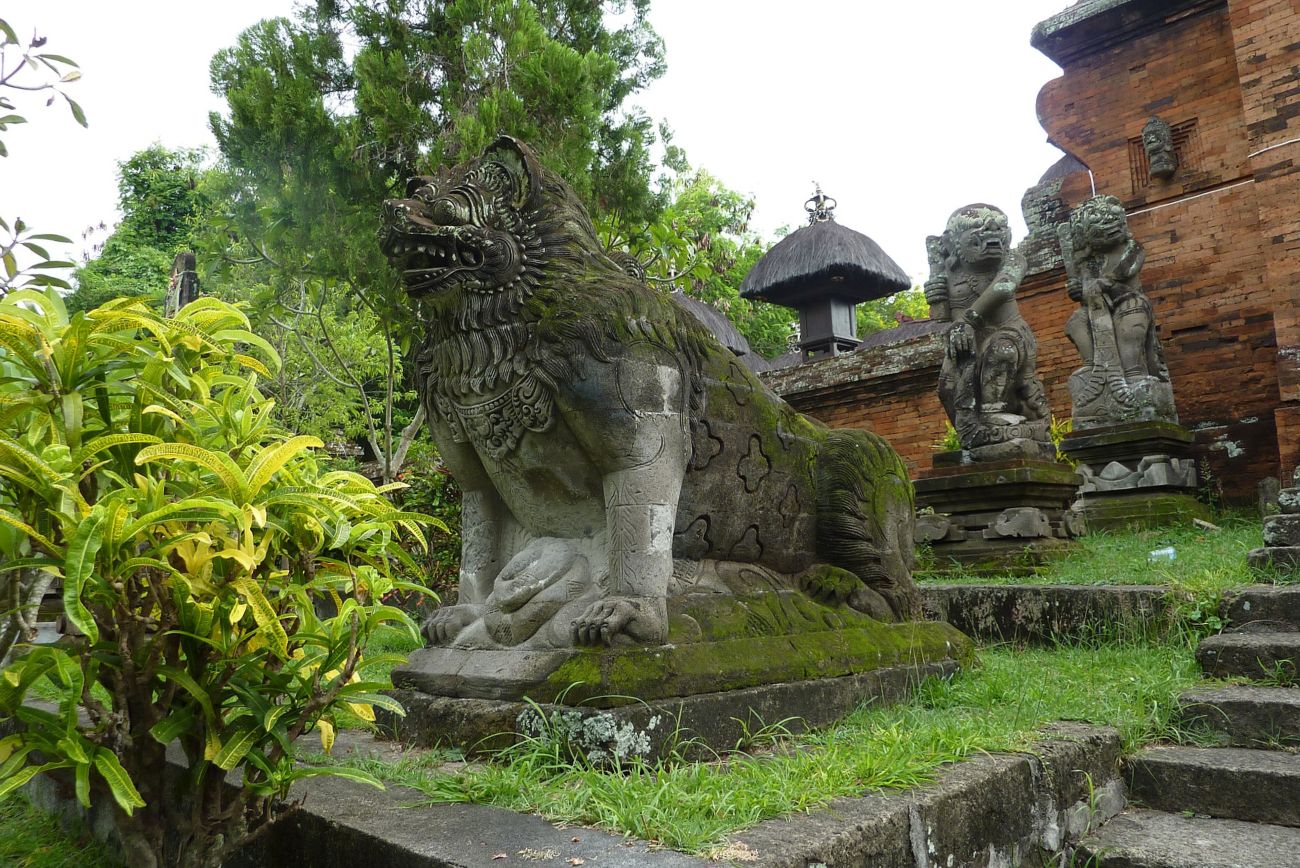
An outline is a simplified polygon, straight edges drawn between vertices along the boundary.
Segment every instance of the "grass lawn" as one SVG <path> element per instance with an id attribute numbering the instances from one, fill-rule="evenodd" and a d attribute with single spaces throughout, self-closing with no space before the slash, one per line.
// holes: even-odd
<path id="1" fill-rule="evenodd" d="M 863 708 L 835 726 L 817 733 L 770 740 L 775 749 L 732 753 L 715 762 L 634 764 L 612 772 L 566 761 L 554 746 L 541 742 L 517 745 L 494 761 L 443 772 L 439 754 L 392 764 L 368 760 L 349 760 L 388 781 L 420 789 L 432 802 L 479 802 L 542 815 L 556 821 L 601 827 L 703 854 L 728 833 L 780 814 L 812 809 L 838 796 L 912 787 L 932 779 L 941 765 L 981 751 L 1031 750 L 1039 727 L 1062 718 L 1118 727 L 1128 750 L 1154 740 L 1177 738 L 1169 723 L 1177 694 L 1197 681 L 1197 668 L 1188 646 L 1131 644 L 1037 649 L 986 648 L 979 653 L 979 663 L 949 680 L 926 681 L 909 702 L 886 708 Z"/>
<path id="2" fill-rule="evenodd" d="M 1172 527 L 1118 534 L 1096 533 L 1078 539 L 1070 549 L 1048 561 L 1035 575 L 982 575 L 936 571 L 923 559 L 916 578 L 921 582 L 1162 585 L 1193 591 L 1219 591 L 1243 585 L 1282 580 L 1273 570 L 1256 570 L 1247 565 L 1246 556 L 1251 549 L 1262 547 L 1262 525 L 1257 514 L 1227 514 L 1216 519 L 1222 530 L 1212 531 L 1191 527 Z M 1175 550 L 1175 560 L 1149 562 L 1149 553 L 1169 546 Z"/>
<path id="3" fill-rule="evenodd" d="M 36 808 L 22 794 L 12 794 L 0 799 L 0 864 L 12 868 L 117 868 L 120 864 L 101 846 L 80 829 L 65 831 L 53 816 Z"/>

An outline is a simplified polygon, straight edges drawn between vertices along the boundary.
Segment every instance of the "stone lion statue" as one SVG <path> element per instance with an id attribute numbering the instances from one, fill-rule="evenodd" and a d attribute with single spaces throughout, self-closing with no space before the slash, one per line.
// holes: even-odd
<path id="1" fill-rule="evenodd" d="M 835 599 L 880 620 L 912 619 L 919 611 L 911 575 L 914 499 L 904 464 L 883 439 L 861 430 L 832 430 L 796 412 L 771 392 L 672 297 L 646 285 L 604 250 L 574 192 L 521 142 L 503 136 L 477 159 L 409 184 L 408 198 L 386 202 L 384 250 L 401 274 L 425 333 L 417 355 L 420 388 L 440 454 L 464 491 L 459 601 L 436 611 L 424 627 L 429 642 L 470 649 L 560 649 L 577 645 L 666 642 L 671 598 L 682 593 L 738 593 L 737 587 L 803 590 L 818 600 Z"/>
<path id="2" fill-rule="evenodd" d="M 1067 272 L 1067 292 L 1080 306 L 1067 321 L 1066 332 L 1080 354 L 1084 365 L 1069 380 L 1075 429 L 1081 429 L 1142 420 L 1178 421 L 1171 381 L 1156 327 L 1154 310 L 1141 285 L 1140 272 L 1145 260 L 1145 249 L 1131 234 L 1122 204 L 1114 196 L 1097 196 L 1081 204 L 1072 214 L 1069 222 L 1057 228 Z"/>

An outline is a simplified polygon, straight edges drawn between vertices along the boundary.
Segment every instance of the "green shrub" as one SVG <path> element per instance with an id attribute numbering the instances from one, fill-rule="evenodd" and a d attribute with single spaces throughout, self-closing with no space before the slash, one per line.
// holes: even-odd
<path id="1" fill-rule="evenodd" d="M 328 751 L 337 712 L 373 716 L 373 705 L 402 709 L 377 691 L 387 684 L 358 680 L 362 651 L 374 630 L 389 622 L 417 635 L 408 615 L 381 602 L 384 595 L 421 590 L 392 576 L 392 561 L 412 561 L 396 541 L 403 532 L 423 545 L 418 516 L 396 510 L 369 480 L 349 472 L 324 472 L 311 450 L 321 442 L 277 430 L 256 383 L 279 363 L 269 344 L 249 332 L 242 312 L 216 299 L 200 299 L 169 320 L 157 317 L 141 299 L 119 299 L 69 318 L 59 296 L 21 290 L 0 301 L 0 550 L 12 634 L 21 629 L 51 578 L 62 580 L 65 615 L 84 635 L 57 646 L 27 648 L 0 673 L 0 718 L 17 719 L 18 731 L 0 741 L 0 797 L 42 772 L 66 774 L 83 806 L 111 794 L 128 865 L 216 866 L 251 831 L 273 818 L 274 802 L 296 778 L 338 771 L 294 766 L 293 741 L 314 728 Z M 165 747 L 177 741 L 190 765 L 178 781 L 168 779 Z M 226 771 L 242 770 L 242 790 L 227 789 Z M 54 706 L 30 703 L 34 691 L 58 697 Z"/>

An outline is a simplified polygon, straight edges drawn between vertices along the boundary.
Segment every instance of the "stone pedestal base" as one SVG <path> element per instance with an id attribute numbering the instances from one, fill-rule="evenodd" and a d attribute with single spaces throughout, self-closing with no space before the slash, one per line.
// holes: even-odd
<path id="1" fill-rule="evenodd" d="M 905 699 L 927 676 L 947 676 L 960 669 L 957 660 L 947 659 L 889 666 L 854 675 L 776 683 L 733 690 L 663 698 L 605 708 L 590 703 L 578 705 L 565 695 L 565 704 L 480 699 L 439 696 L 412 689 L 389 691 L 407 710 L 403 719 L 381 711 L 380 724 L 396 740 L 420 747 L 453 746 L 472 754 L 491 753 L 527 738 L 542 737 L 559 741 L 562 751 L 606 761 L 664 757 L 678 754 L 690 759 L 711 759 L 744 743 L 746 738 L 774 724 L 794 733 L 827 726 L 866 703 L 889 704 Z"/>
<path id="2" fill-rule="evenodd" d="M 1077 463 L 1083 481 L 1074 508 L 1083 513 L 1089 531 L 1118 531 L 1188 523 L 1197 518 L 1208 518 L 1208 509 L 1196 499 L 1197 473 L 1191 450 L 1194 438 L 1191 432 L 1172 422 L 1146 421 L 1079 430 L 1065 436 L 1060 450 Z"/>
<path id="3" fill-rule="evenodd" d="M 398 724 L 405 738 L 415 729 L 428 729 L 413 739 L 440 739 L 469 749 L 486 736 L 505 732 L 511 741 L 520 730 L 512 722 L 534 702 L 544 705 L 585 732 L 598 730 L 663 746 L 678 713 L 696 715 L 691 727 L 715 749 L 734 747 L 736 734 L 724 719 L 739 717 L 751 729 L 793 717 L 821 726 L 874 696 L 877 673 L 899 671 L 903 681 L 954 668 L 972 655 L 972 641 L 943 622 L 883 623 L 842 605 L 819 602 L 801 592 L 788 590 L 741 596 L 696 593 L 670 599 L 670 641 L 665 645 L 546 650 L 433 647 L 418 650 L 391 675 L 394 685 L 425 711 Z M 646 734 L 656 713 L 662 729 Z M 595 714 L 598 722 L 584 726 L 580 721 Z"/>
<path id="4" fill-rule="evenodd" d="M 968 570 L 984 572 L 1030 571 L 1050 553 L 1063 547 L 1071 538 L 1084 532 L 1080 516 L 1068 508 L 1080 484 L 1078 475 L 1066 464 L 1025 459 L 962 465 L 946 452 L 935 457 L 935 467 L 915 482 L 917 506 L 924 511 L 918 516 L 917 541 L 929 543 L 940 565 L 956 562 Z"/>

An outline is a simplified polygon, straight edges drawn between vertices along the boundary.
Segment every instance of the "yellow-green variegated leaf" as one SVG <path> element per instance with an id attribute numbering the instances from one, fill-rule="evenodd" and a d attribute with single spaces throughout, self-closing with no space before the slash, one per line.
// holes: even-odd
<path id="1" fill-rule="evenodd" d="M 200 465 L 211 471 L 219 478 L 229 494 L 241 502 L 246 499 L 247 480 L 243 472 L 229 456 L 224 453 L 212 451 L 193 444 L 173 443 L 161 443 L 143 448 L 137 455 L 135 460 L 138 465 L 160 460 L 178 460 L 189 461 Z"/>
<path id="2" fill-rule="evenodd" d="M 287 634 L 274 609 L 256 581 L 246 575 L 232 580 L 231 584 L 244 598 L 248 604 L 259 627 L 266 635 L 271 649 L 281 659 L 287 659 L 289 655 Z"/>
<path id="3" fill-rule="evenodd" d="M 248 487 L 250 499 L 254 498 L 261 489 L 273 476 L 298 454 L 309 449 L 322 447 L 323 443 L 317 436 L 299 435 L 282 443 L 264 450 L 252 461 L 248 468 L 249 478 Z"/>

